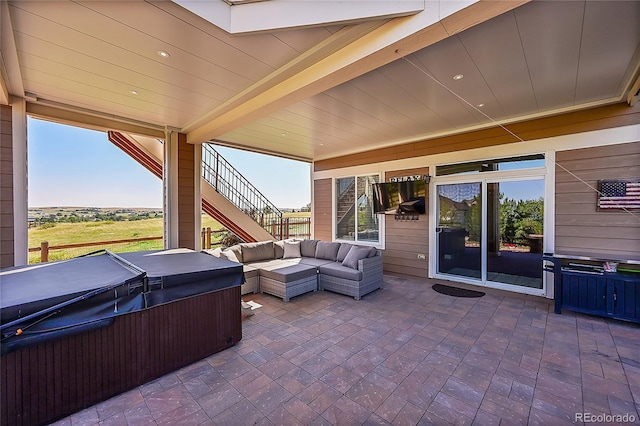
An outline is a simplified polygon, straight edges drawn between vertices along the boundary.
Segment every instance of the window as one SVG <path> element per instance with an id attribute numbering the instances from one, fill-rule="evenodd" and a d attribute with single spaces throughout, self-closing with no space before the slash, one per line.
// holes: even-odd
<path id="1" fill-rule="evenodd" d="M 471 174 L 493 171 L 518 170 L 529 168 L 533 168 L 544 167 L 545 162 L 543 154 L 534 154 L 532 155 L 524 156 L 482 161 L 436 166 L 436 176 Z"/>
<path id="2" fill-rule="evenodd" d="M 376 243 L 380 241 L 380 234 L 378 218 L 374 211 L 372 184 L 379 182 L 379 175 L 365 175 L 367 176 L 350 177 L 340 178 L 336 179 L 336 215 L 335 219 L 336 227 L 335 239 L 365 242 L 372 242 Z"/>

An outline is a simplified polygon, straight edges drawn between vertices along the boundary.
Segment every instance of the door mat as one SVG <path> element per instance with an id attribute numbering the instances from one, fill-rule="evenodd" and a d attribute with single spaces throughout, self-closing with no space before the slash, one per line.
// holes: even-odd
<path id="1" fill-rule="evenodd" d="M 432 287 L 434 291 L 443 294 L 456 297 L 473 298 L 481 297 L 485 295 L 484 292 L 477 291 L 454 287 L 446 285 L 438 284 L 434 284 Z"/>

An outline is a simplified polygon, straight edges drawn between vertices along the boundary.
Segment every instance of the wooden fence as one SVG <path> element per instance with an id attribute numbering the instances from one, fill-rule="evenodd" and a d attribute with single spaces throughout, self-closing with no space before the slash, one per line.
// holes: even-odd
<path id="1" fill-rule="evenodd" d="M 311 238 L 311 218 L 307 217 L 284 217 L 279 221 L 275 221 L 265 226 L 266 229 L 275 237 L 280 240 L 291 238 Z"/>
<path id="2" fill-rule="evenodd" d="M 41 242 L 40 247 L 28 248 L 29 253 L 40 252 L 40 262 L 47 262 L 51 260 L 63 260 L 79 256 L 91 252 L 83 249 L 90 247 L 105 248 L 109 247 L 118 246 L 118 250 L 123 252 L 156 249 L 161 249 L 163 244 L 150 246 L 141 244 L 163 240 L 163 236 L 150 237 L 81 243 L 50 246 L 47 241 Z M 301 238 L 310 238 L 311 219 L 307 217 L 285 217 L 280 221 L 274 222 L 265 227 L 276 239 Z M 220 245 L 220 240 L 228 230 L 224 228 L 215 230 L 208 228 L 203 228 L 201 233 L 202 249 L 214 248 Z M 51 251 L 67 251 L 59 254 L 53 259 L 51 255 Z M 37 259 L 30 258 L 29 263 L 38 263 Z"/>
<path id="3" fill-rule="evenodd" d="M 75 253 L 56 259 L 57 260 L 61 260 L 71 258 L 85 253 L 79 253 L 78 249 L 89 247 L 99 247 L 128 244 L 137 244 L 152 241 L 163 240 L 163 236 L 158 236 L 154 237 L 150 237 L 115 240 L 95 242 L 89 242 L 52 246 L 51 247 L 47 241 L 41 242 L 41 246 L 27 249 L 31 253 L 40 251 L 40 262 L 48 262 L 50 259 L 50 252 L 56 250 L 71 250 Z"/>

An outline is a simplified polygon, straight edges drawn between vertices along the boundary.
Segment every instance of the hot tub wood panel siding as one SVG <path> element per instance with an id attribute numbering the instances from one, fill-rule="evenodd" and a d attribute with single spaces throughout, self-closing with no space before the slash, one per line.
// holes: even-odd
<path id="1" fill-rule="evenodd" d="M 140 329 L 141 316 L 137 313 L 119 316 L 111 326 L 26 347 L 2 356 L 1 360 L 2 384 L 2 425 L 24 425 L 41 424 L 75 412 L 79 409 L 116 395 L 141 383 L 142 372 L 139 366 L 141 357 L 133 355 L 141 346 L 139 336 L 136 330 Z"/>
<path id="2" fill-rule="evenodd" d="M 241 323 L 240 286 L 225 290 L 206 294 L 155 307 L 146 311 L 145 326 L 151 337 L 149 344 L 149 352 L 146 358 L 144 381 L 148 381 L 196 361 L 235 344 L 242 339 Z M 190 312 L 206 312 L 207 315 L 199 316 L 191 315 Z M 224 327 L 216 326 L 223 323 Z"/>
<path id="3" fill-rule="evenodd" d="M 126 391 L 217 352 L 232 346 L 242 339 L 240 287 L 237 286 L 176 301 L 144 310 L 116 317 L 113 323 L 105 327 L 21 348 L 0 357 L 0 401 L 1 407 L 0 424 L 5 425 L 28 425 L 48 423 Z"/>

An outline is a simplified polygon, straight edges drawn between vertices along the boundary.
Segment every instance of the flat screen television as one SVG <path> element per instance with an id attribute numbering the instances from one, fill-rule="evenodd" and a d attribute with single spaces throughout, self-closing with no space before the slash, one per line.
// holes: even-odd
<path id="1" fill-rule="evenodd" d="M 389 182 L 377 183 L 373 184 L 373 192 L 374 212 L 378 214 L 394 214 L 398 213 L 419 214 L 425 214 L 425 208 L 426 184 L 424 180 L 413 180 L 415 181 Z"/>

